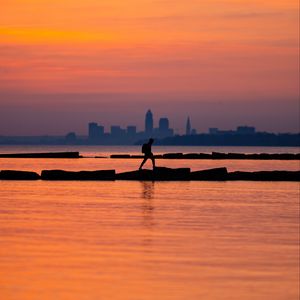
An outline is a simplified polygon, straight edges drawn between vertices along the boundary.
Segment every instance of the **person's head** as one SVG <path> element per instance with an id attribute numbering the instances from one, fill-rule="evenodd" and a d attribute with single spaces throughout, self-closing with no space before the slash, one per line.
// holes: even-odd
<path id="1" fill-rule="evenodd" d="M 148 142 L 148 144 L 153 144 L 154 140 L 153 138 L 150 138 Z"/>

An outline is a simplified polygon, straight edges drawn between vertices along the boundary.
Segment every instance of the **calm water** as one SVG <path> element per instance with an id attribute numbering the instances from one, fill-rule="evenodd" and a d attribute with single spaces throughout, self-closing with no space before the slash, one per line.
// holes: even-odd
<path id="1" fill-rule="evenodd" d="M 84 170 L 114 169 L 118 172 L 133 170 L 138 168 L 141 162 L 141 159 L 96 159 L 95 156 L 105 156 L 109 157 L 110 154 L 120 153 L 141 154 L 141 146 L 46 146 L 0 146 L 0 153 L 42 152 L 69 151 L 78 151 L 86 158 L 78 159 L 49 159 L 45 160 L 41 159 L 8 159 L 0 158 L 0 169 L 23 170 L 34 171 L 39 172 L 44 169 L 61 169 L 73 171 Z M 175 167 L 189 167 L 193 170 L 205 169 L 219 167 L 227 167 L 229 171 L 238 171 L 283 170 L 300 170 L 300 161 L 291 161 L 261 160 L 257 161 L 245 160 L 167 160 L 157 160 L 157 166 Z M 169 147 L 153 147 L 154 153 L 158 154 L 170 152 L 199 153 L 210 153 L 213 151 L 221 152 L 258 153 L 300 153 L 300 148 L 294 147 L 278 148 L 280 147 Z M 150 160 L 145 166 L 152 168 Z"/>
<path id="2" fill-rule="evenodd" d="M 127 300 L 160 299 L 242 299 L 299 300 L 299 183 L 291 182 L 140 182 L 45 182 L 0 181 L 0 299 L 8 300 L 73 299 L 123 299 Z M 134 169 L 140 161 L 85 158 L 77 160 L 46 160 L 0 159 L 0 169 L 22 169 L 35 170 L 60 168 L 73 170 L 113 168 L 119 170 Z M 299 162 L 235 161 L 183 161 L 159 160 L 159 165 L 186 166 L 193 164 L 196 170 L 220 164 L 233 169 L 299 169 Z M 84 153 L 105 153 L 106 149 L 87 149 Z M 171 152 L 201 152 L 197 149 L 185 151 L 181 148 Z M 116 153 L 124 152 L 114 148 Z"/>

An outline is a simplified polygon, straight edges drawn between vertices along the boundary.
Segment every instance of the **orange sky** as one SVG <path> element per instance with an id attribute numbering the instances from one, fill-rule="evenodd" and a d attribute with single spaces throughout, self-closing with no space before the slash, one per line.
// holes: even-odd
<path id="1" fill-rule="evenodd" d="M 104 0 L 48 0 L 10 0 L 1 2 L 0 21 L 0 93 L 41 93 L 45 94 L 62 93 L 127 93 L 144 95 L 151 93 L 168 95 L 191 94 L 200 102 L 204 99 L 244 101 L 263 98 L 272 101 L 280 99 L 294 105 L 298 97 L 298 42 L 298 11 L 299 7 L 298 0 L 227 0 L 188 0 Z M 0 104 L 6 102 L 5 97 L 0 97 Z"/>

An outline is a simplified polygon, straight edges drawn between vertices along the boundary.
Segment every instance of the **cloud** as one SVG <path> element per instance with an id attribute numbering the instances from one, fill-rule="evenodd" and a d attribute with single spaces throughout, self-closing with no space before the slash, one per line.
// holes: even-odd
<path id="1" fill-rule="evenodd" d="M 289 17 L 295 12 L 286 12 L 272 11 L 274 12 L 268 11 L 254 12 L 248 11 L 250 12 L 233 12 L 220 15 L 220 16 L 225 18 L 244 19 L 256 19 L 275 18 Z"/>

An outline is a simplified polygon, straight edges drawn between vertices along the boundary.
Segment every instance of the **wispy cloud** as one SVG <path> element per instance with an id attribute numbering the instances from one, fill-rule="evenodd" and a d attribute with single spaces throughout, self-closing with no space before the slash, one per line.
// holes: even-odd
<path id="1" fill-rule="evenodd" d="M 289 17 L 291 16 L 291 12 L 286 12 L 272 11 L 274 12 L 266 11 L 257 12 L 251 11 L 247 12 L 243 11 L 244 12 L 233 12 L 219 15 L 222 17 L 226 18 L 245 19 L 255 19 L 276 18 Z"/>

